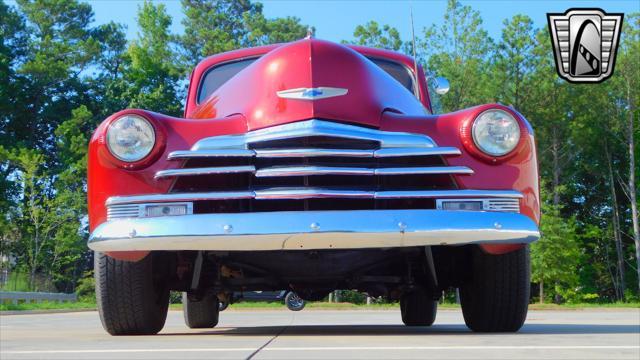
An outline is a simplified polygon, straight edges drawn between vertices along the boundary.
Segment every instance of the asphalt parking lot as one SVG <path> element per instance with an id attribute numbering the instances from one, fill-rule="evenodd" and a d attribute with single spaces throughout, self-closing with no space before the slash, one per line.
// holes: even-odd
<path id="1" fill-rule="evenodd" d="M 440 310 L 435 326 L 411 328 L 401 325 L 399 311 L 339 311 L 305 310 L 301 312 L 277 311 L 224 311 L 219 326 L 209 330 L 189 330 L 183 323 L 181 311 L 171 311 L 165 329 L 157 336 L 111 337 L 103 331 L 96 312 L 54 314 L 0 315 L 0 358 L 4 360 L 15 359 L 292 359 L 436 359 L 440 358 L 455 359 L 481 358 L 504 359 L 640 359 L 640 309 L 614 310 L 530 311 L 525 327 L 517 334 L 477 334 L 467 331 L 459 310 Z"/>

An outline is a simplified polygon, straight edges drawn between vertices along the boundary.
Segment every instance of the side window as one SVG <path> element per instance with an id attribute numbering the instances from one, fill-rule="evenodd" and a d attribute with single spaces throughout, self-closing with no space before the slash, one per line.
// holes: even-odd
<path id="1" fill-rule="evenodd" d="M 224 64 L 216 66 L 206 72 L 201 81 L 197 98 L 197 102 L 200 103 L 203 101 L 215 91 L 235 75 L 258 59 L 259 58 L 251 58 Z"/>
<path id="2" fill-rule="evenodd" d="M 370 62 L 371 61 L 381 68 L 395 79 L 401 84 L 408 90 L 417 97 L 417 88 L 415 85 L 414 77 L 410 70 L 403 65 L 392 61 L 376 58 L 369 58 Z"/>

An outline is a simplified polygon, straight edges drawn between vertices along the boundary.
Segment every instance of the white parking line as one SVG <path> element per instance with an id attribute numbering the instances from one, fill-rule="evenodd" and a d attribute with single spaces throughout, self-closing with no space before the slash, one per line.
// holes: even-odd
<path id="1" fill-rule="evenodd" d="M 368 351 L 391 350 L 449 350 L 453 351 L 460 350 L 640 350 L 640 346 L 634 345 L 623 345 L 619 346 L 607 345 L 565 345 L 555 346 L 551 345 L 547 346 L 520 346 L 515 345 L 511 346 L 410 346 L 356 347 L 266 347 L 260 351 L 288 352 L 295 351 Z M 62 354 L 117 353 L 154 353 L 187 352 L 234 352 L 255 351 L 255 348 L 167 348 L 165 349 L 103 349 L 67 350 L 30 350 L 0 351 L 0 354 L 8 355 L 13 354 Z"/>

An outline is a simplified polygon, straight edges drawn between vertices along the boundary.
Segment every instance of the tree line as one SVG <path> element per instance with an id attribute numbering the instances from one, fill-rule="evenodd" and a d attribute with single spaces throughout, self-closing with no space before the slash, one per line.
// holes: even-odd
<path id="1" fill-rule="evenodd" d="M 32 288 L 38 275 L 47 275 L 59 291 L 73 291 L 91 266 L 91 254 L 87 248 L 86 168 L 87 144 L 92 131 L 108 115 L 124 108 L 139 107 L 180 117 L 182 112 L 188 76 L 194 65 L 206 56 L 239 48 L 303 39 L 310 24 L 304 24 L 296 17 L 266 18 L 261 3 L 245 0 L 182 0 L 183 33 L 170 33 L 172 18 L 162 3 L 143 2 L 137 12 L 138 37 L 127 41 L 123 24 L 113 23 L 94 25 L 92 5 L 74 0 L 17 0 L 14 6 L 0 2 L 0 266 L 27 274 Z M 541 174 L 543 238 L 532 246 L 533 279 L 540 301 L 606 301 L 639 300 L 640 243 L 638 226 L 637 169 L 638 104 L 640 57 L 640 15 L 626 14 L 613 78 L 596 85 L 571 85 L 557 76 L 547 27 L 536 28 L 528 15 L 516 15 L 504 21 L 500 38 L 490 38 L 478 11 L 451 0 L 440 24 L 416 30 L 415 53 L 429 74 L 447 77 L 453 86 L 448 94 L 434 99 L 440 111 L 451 111 L 487 102 L 498 102 L 513 106 L 529 119 L 535 130 Z M 353 37 L 345 42 L 390 49 L 413 55 L 414 47 L 393 27 L 372 21 L 355 27 Z"/>

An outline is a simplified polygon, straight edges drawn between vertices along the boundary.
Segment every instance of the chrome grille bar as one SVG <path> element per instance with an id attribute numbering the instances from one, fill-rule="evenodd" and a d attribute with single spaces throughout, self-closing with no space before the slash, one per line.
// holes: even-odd
<path id="1" fill-rule="evenodd" d="M 186 176 L 193 176 L 204 175 L 219 174 L 242 173 L 251 173 L 255 172 L 255 167 L 252 165 L 248 165 L 246 166 L 236 166 L 218 167 L 196 168 L 186 168 L 163 170 L 156 172 L 155 177 L 156 179 L 169 177 Z"/>
<path id="2" fill-rule="evenodd" d="M 288 166 L 284 167 L 274 167 L 256 170 L 255 177 L 277 177 L 300 176 L 335 175 L 362 175 L 366 176 L 383 175 L 411 175 L 422 174 L 426 175 L 431 174 L 473 174 L 473 170 L 467 167 L 462 166 L 440 167 L 404 167 L 382 168 L 375 169 L 373 168 L 349 167 L 308 166 Z"/>
<path id="3" fill-rule="evenodd" d="M 328 121 L 314 119 L 281 125 L 248 132 L 244 134 L 215 136 L 200 140 L 192 147 L 191 151 L 199 151 L 217 149 L 249 149 L 250 145 L 261 142 L 309 137 L 328 137 L 357 140 L 374 141 L 378 142 L 381 148 L 396 148 L 400 147 L 429 148 L 436 147 L 434 141 L 427 135 L 398 132 L 383 131 Z"/>
<path id="4" fill-rule="evenodd" d="M 304 189 L 274 189 L 258 190 L 254 192 L 255 199 L 261 199 L 265 200 L 272 199 L 283 199 L 296 200 L 320 198 L 373 198 L 373 192 L 354 190 L 337 190 L 325 189 L 308 188 Z"/>
<path id="5" fill-rule="evenodd" d="M 366 158 L 373 157 L 375 150 L 343 149 L 324 149 L 302 148 L 300 149 L 261 149 L 255 150 L 256 156 L 259 158 L 279 158 L 302 157 L 331 157 L 335 156 L 340 157 L 364 157 Z"/>
<path id="6" fill-rule="evenodd" d="M 278 177 L 301 176 L 328 175 L 374 175 L 375 169 L 352 167 L 334 167 L 312 166 L 288 166 L 286 167 L 274 167 L 257 170 L 255 176 L 258 177 Z"/>
<path id="7" fill-rule="evenodd" d="M 519 199 L 524 196 L 519 192 L 511 190 L 473 190 L 469 189 L 459 190 L 417 190 L 395 191 L 372 191 L 340 189 L 306 188 L 273 188 L 271 189 L 260 189 L 249 191 L 222 192 L 186 193 L 158 194 L 112 197 L 107 200 L 106 206 L 126 204 L 161 202 L 199 201 L 216 200 L 249 199 L 298 199 L 321 198 L 360 198 L 383 199 L 422 198 L 485 198 L 508 199 Z"/>
<path id="8" fill-rule="evenodd" d="M 453 147 L 435 147 L 431 148 L 401 148 L 381 149 L 374 151 L 374 157 L 379 158 L 397 157 L 410 156 L 431 156 L 454 155 L 460 155 L 461 151 L 457 148 Z"/>
<path id="9" fill-rule="evenodd" d="M 253 150 L 241 149 L 215 149 L 217 150 L 193 151 L 177 151 L 171 152 L 168 156 L 168 160 L 178 160 L 190 158 L 206 158 L 229 157 L 251 157 L 255 156 L 255 152 Z"/>
<path id="10" fill-rule="evenodd" d="M 374 175 L 418 175 L 422 174 L 426 175 L 433 174 L 457 174 L 468 175 L 473 174 L 473 170 L 467 167 L 463 166 L 437 166 L 432 167 L 405 167 L 385 168 L 381 168 L 375 169 Z"/>
<path id="11" fill-rule="evenodd" d="M 270 158 L 323 157 L 351 157 L 374 158 L 386 158 L 412 156 L 451 156 L 460 155 L 461 151 L 454 147 L 433 147 L 431 148 L 394 148 L 373 150 L 361 149 L 330 149 L 310 148 L 288 149 L 258 149 L 254 150 L 244 149 L 229 149 L 173 151 L 168 156 L 168 160 L 182 160 L 192 158 L 246 157 Z"/>
<path id="12" fill-rule="evenodd" d="M 137 195 L 129 196 L 120 196 L 110 197 L 106 202 L 106 206 L 111 206 L 125 204 L 153 203 L 164 202 L 204 201 L 215 200 L 249 199 L 253 199 L 255 195 L 253 191 L 230 191 L 226 192 L 212 192 L 190 193 L 162 194 Z"/>

